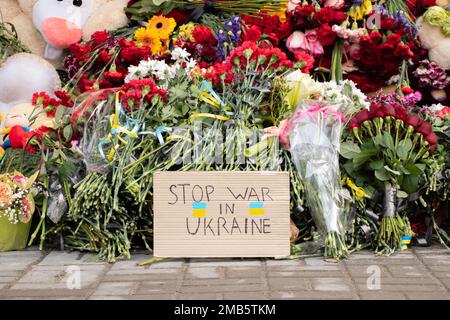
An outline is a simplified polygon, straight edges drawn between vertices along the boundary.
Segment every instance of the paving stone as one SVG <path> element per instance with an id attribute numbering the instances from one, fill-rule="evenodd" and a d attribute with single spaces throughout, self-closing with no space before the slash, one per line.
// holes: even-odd
<path id="1" fill-rule="evenodd" d="M 380 285 L 382 286 L 386 284 L 395 284 L 404 285 L 402 284 L 408 285 L 412 284 L 419 285 L 432 285 L 436 284 L 434 280 L 435 279 L 433 279 L 429 277 L 384 277 L 382 276 L 380 280 Z M 369 277 L 352 277 L 352 279 L 355 283 L 360 284 L 367 284 Z"/>
<path id="2" fill-rule="evenodd" d="M 313 265 L 303 266 L 299 265 L 301 266 L 272 266 L 267 268 L 268 272 L 277 271 L 333 271 L 340 270 L 340 267 L 336 265 Z"/>
<path id="3" fill-rule="evenodd" d="M 281 299 L 310 300 L 322 300 L 333 299 L 331 300 L 340 299 L 359 299 L 356 295 L 350 292 L 343 292 L 339 291 L 331 292 L 306 291 L 305 291 L 270 291 L 270 299 Z"/>
<path id="4" fill-rule="evenodd" d="M 439 292 L 443 292 L 443 291 L 439 286 L 431 284 L 425 285 L 419 285 L 413 284 L 413 282 L 410 283 L 412 284 L 385 284 L 381 283 L 381 289 L 384 291 L 408 292 L 412 291 L 423 292 L 435 292 L 435 294 L 439 294 Z M 372 291 L 367 286 L 367 284 L 357 284 L 359 290 L 362 291 Z"/>
<path id="5" fill-rule="evenodd" d="M 161 294 L 160 293 L 174 293 L 177 287 L 177 281 L 145 281 L 140 283 L 136 291 L 136 295 Z"/>
<path id="6" fill-rule="evenodd" d="M 393 265 L 386 266 L 393 277 L 424 277 L 427 273 L 427 272 L 422 266 L 412 265 L 403 266 Z"/>
<path id="7" fill-rule="evenodd" d="M 280 277 L 301 278 L 310 278 L 325 277 L 323 278 L 332 277 L 341 277 L 343 276 L 342 272 L 334 271 L 302 271 L 298 270 L 300 271 L 271 271 L 267 273 L 267 278 Z"/>
<path id="8" fill-rule="evenodd" d="M 6 276 L 0 275 L 0 283 L 9 283 L 14 281 L 18 279 L 18 277 L 10 276 Z"/>
<path id="9" fill-rule="evenodd" d="M 219 267 L 194 268 L 190 267 L 186 272 L 185 278 L 188 279 L 216 279 L 222 277 L 224 272 L 221 271 Z"/>
<path id="10" fill-rule="evenodd" d="M 211 286 L 207 285 L 201 286 L 182 286 L 179 290 L 180 293 L 214 293 L 245 292 L 249 292 L 260 291 L 263 289 L 261 284 L 250 284 L 246 285 L 223 285 Z"/>
<path id="11" fill-rule="evenodd" d="M 269 298 L 262 292 L 237 292 L 233 293 L 226 293 L 223 295 L 223 299 L 228 300 L 266 300 Z"/>
<path id="12" fill-rule="evenodd" d="M 406 300 L 406 297 L 404 293 L 398 292 L 388 292 L 380 290 L 373 290 L 375 291 L 361 292 L 360 295 L 361 299 L 364 300 Z"/>
<path id="13" fill-rule="evenodd" d="M 147 281 L 170 280 L 176 280 L 180 275 L 176 273 L 165 273 L 155 274 L 151 273 L 145 274 L 132 274 L 128 273 L 120 274 L 108 274 L 102 279 L 102 282 L 138 282 Z"/>
<path id="14" fill-rule="evenodd" d="M 15 289 L 27 290 L 46 289 L 66 289 L 68 286 L 68 282 L 74 274 L 68 268 L 68 266 L 41 266 L 39 265 L 34 267 L 10 288 Z M 101 277 L 104 273 L 106 266 L 95 265 L 97 266 L 89 265 L 84 265 L 79 267 L 80 269 L 80 284 L 82 289 L 88 288 L 95 284 Z"/>
<path id="15" fill-rule="evenodd" d="M 346 283 L 344 279 L 340 278 L 318 278 L 316 279 L 312 279 L 312 286 L 314 290 L 321 291 L 328 291 L 326 292 L 335 291 L 351 291 L 350 287 Z"/>
<path id="16" fill-rule="evenodd" d="M 351 266 L 346 266 L 347 270 L 352 277 L 367 277 L 371 275 L 373 273 L 368 272 L 369 270 L 369 266 L 363 265 L 349 265 Z M 379 266 L 380 270 L 380 274 L 383 276 L 385 275 L 389 276 L 390 274 L 387 267 L 385 266 Z"/>
<path id="17" fill-rule="evenodd" d="M 188 293 L 190 294 L 183 293 L 179 293 L 181 294 L 177 294 L 176 299 L 179 300 L 219 300 L 223 299 L 223 294 L 219 293 Z"/>
<path id="18" fill-rule="evenodd" d="M 173 276 L 179 274 L 179 273 L 181 269 L 176 268 L 158 269 L 147 268 L 139 267 L 135 267 L 134 269 L 130 268 L 124 268 L 120 269 L 114 268 L 115 269 L 110 269 L 107 274 L 110 275 L 169 275 Z"/>
<path id="19" fill-rule="evenodd" d="M 322 258 L 308 258 L 304 259 L 304 261 L 307 266 L 337 266 L 342 262 L 331 262 L 330 260 L 326 260 Z"/>
<path id="20" fill-rule="evenodd" d="M 259 269 L 244 267 L 228 267 L 224 269 L 225 271 L 225 277 L 228 278 L 252 278 L 256 277 L 257 278 L 262 277 L 262 271 L 263 270 Z"/>
<path id="21" fill-rule="evenodd" d="M 90 300 L 169 300 L 174 299 L 174 294 L 166 293 L 162 293 L 160 294 L 141 295 L 119 296 L 92 296 L 88 299 Z"/>
<path id="22" fill-rule="evenodd" d="M 311 286 L 308 280 L 303 278 L 287 277 L 278 277 L 276 278 L 269 278 L 268 281 L 269 288 L 272 290 L 281 291 L 281 290 L 290 291 L 295 291 L 306 290 L 311 289 Z"/>
<path id="23" fill-rule="evenodd" d="M 190 266 L 195 267 L 224 267 L 235 266 L 246 267 L 244 266 L 253 267 L 261 267 L 262 260 L 208 260 L 210 261 L 199 259 L 192 259 L 190 262 Z"/>
<path id="24" fill-rule="evenodd" d="M 27 290 L 19 289 L 20 290 L 13 289 L 5 290 L 3 293 L 2 298 L 15 297 L 31 297 L 51 299 L 59 299 L 77 297 L 81 297 L 81 298 L 89 296 L 92 290 L 80 289 L 76 289 L 72 290 L 66 289 L 53 289 L 47 288 L 45 289 L 32 289 L 34 290 L 26 289 Z"/>
<path id="25" fill-rule="evenodd" d="M 299 259 L 295 259 L 293 260 L 267 260 L 266 263 L 267 267 L 280 266 L 295 266 L 293 267 L 303 266 L 305 265 L 304 261 Z"/>
<path id="26" fill-rule="evenodd" d="M 138 286 L 138 283 L 134 282 L 111 282 L 109 283 L 102 283 L 98 286 L 93 295 L 98 296 L 111 296 L 130 295 L 136 291 Z"/>
<path id="27" fill-rule="evenodd" d="M 57 265 L 72 265 L 81 264 L 83 261 L 79 258 L 81 258 L 83 254 L 79 252 L 56 251 L 52 251 L 38 264 L 42 266 Z"/>
<path id="28" fill-rule="evenodd" d="M 237 278 L 235 279 L 184 279 L 183 282 L 183 286 L 216 286 L 227 285 L 244 286 L 250 284 L 259 284 L 263 281 L 259 278 Z"/>

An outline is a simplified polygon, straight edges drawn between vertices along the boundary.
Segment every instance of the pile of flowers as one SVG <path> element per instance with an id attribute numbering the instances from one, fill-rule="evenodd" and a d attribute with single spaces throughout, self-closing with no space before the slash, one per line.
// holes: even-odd
<path id="1" fill-rule="evenodd" d="M 446 33 L 447 11 L 431 0 L 352 1 L 348 0 L 242 1 L 150 1 L 130 1 L 126 10 L 131 20 L 127 28 L 116 31 L 97 30 L 88 40 L 70 46 L 64 61 L 65 80 L 61 91 L 35 93 L 32 99 L 36 112 L 30 116 L 30 127 L 16 126 L 4 132 L 5 150 L 11 147 L 40 157 L 40 179 L 48 190 L 37 229 L 42 246 L 55 234 L 61 234 L 68 249 L 94 251 L 108 261 L 129 257 L 132 247 L 152 248 L 153 223 L 148 213 L 153 200 L 153 173 L 166 170 L 269 170 L 290 172 L 292 255 L 304 255 L 312 238 L 322 254 L 338 259 L 364 246 L 380 253 L 392 253 L 399 249 L 402 236 L 420 236 L 430 215 L 433 219 L 449 204 L 450 142 L 449 71 L 434 59 L 415 23 L 419 15 L 425 14 L 424 20 Z M 8 182 L 10 168 L 0 163 L 5 177 L 2 200 L 19 192 Z M 442 223 L 434 222 L 435 238 L 445 245 L 450 243 Z M 48 117 L 48 125 L 35 127 L 37 113 Z M 207 133 L 199 139 L 195 128 L 201 126 Z M 221 155 L 230 156 L 224 162 L 213 161 Z M 310 174 L 313 163 L 318 169 Z"/>

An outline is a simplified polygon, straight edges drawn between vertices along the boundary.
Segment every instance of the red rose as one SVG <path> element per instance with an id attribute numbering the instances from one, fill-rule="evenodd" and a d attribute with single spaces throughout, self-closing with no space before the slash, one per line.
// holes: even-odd
<path id="1" fill-rule="evenodd" d="M 195 27 L 195 28 L 192 35 L 196 42 L 204 46 L 214 46 L 217 44 L 217 40 L 214 36 L 210 28 L 206 26 L 199 26 L 199 25 Z"/>
<path id="2" fill-rule="evenodd" d="M 407 119 L 408 115 L 406 108 L 399 106 L 395 105 L 397 106 L 394 106 L 395 110 L 395 118 L 404 121 Z"/>
<path id="3" fill-rule="evenodd" d="M 107 31 L 105 30 L 103 31 L 98 31 L 94 32 L 91 36 L 91 41 L 93 41 L 93 46 L 96 47 L 104 43 L 109 39 L 109 35 Z"/>
<path id="4" fill-rule="evenodd" d="M 385 116 L 385 110 L 381 104 L 379 103 L 372 103 L 370 107 L 370 116 L 372 119 L 375 118 L 381 117 L 381 118 Z"/>
<path id="5" fill-rule="evenodd" d="M 328 46 L 333 44 L 335 40 L 337 35 L 336 34 L 328 24 L 324 24 L 319 27 L 319 28 L 317 32 L 320 43 L 324 46 Z"/>
<path id="6" fill-rule="evenodd" d="M 436 145 L 438 141 L 438 139 L 437 135 L 433 132 L 429 133 L 429 134 L 425 136 L 425 140 L 431 145 Z"/>
<path id="7" fill-rule="evenodd" d="M 395 20 L 392 18 L 384 18 L 381 22 L 381 28 L 387 30 L 393 30 L 395 27 Z"/>
<path id="8" fill-rule="evenodd" d="M 356 83 L 360 89 L 364 92 L 374 92 L 380 89 L 381 87 L 380 82 L 376 81 L 374 81 L 366 75 L 358 72 L 353 72 L 347 75 L 346 74 L 346 79 L 350 80 Z"/>
<path id="9" fill-rule="evenodd" d="M 428 122 L 421 120 L 419 125 L 416 127 L 416 131 L 419 133 L 420 133 L 425 136 L 428 136 L 431 132 L 432 134 L 432 126 Z"/>
<path id="10" fill-rule="evenodd" d="M 418 126 L 421 120 L 419 116 L 416 114 L 410 114 L 406 119 L 405 123 L 415 128 Z"/>
<path id="11" fill-rule="evenodd" d="M 176 20 L 177 25 L 181 25 L 189 21 L 190 15 L 189 13 L 177 9 L 173 9 L 166 15 L 164 15 L 168 18 L 172 18 Z M 163 14 L 162 12 L 161 14 Z"/>
<path id="12" fill-rule="evenodd" d="M 357 122 L 362 123 L 365 121 L 369 120 L 371 119 L 369 110 L 365 109 L 357 113 L 354 118 Z"/>
<path id="13" fill-rule="evenodd" d="M 355 120 L 353 120 L 349 123 L 348 128 L 351 132 L 354 128 L 359 128 L 361 127 L 361 123 Z"/>

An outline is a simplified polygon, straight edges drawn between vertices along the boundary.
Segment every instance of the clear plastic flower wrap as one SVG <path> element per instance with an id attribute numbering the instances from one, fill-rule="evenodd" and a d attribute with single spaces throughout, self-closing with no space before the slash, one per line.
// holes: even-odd
<path id="1" fill-rule="evenodd" d="M 344 239 L 346 230 L 346 221 L 344 211 L 344 201 L 340 187 L 339 152 L 341 132 L 344 119 L 343 115 L 335 108 L 317 101 L 309 100 L 304 100 L 298 106 L 285 131 L 290 143 L 290 150 L 297 170 L 305 186 L 306 192 L 306 201 L 319 232 L 324 237 L 325 251 L 325 256 L 331 256 L 337 258 L 348 254 Z"/>

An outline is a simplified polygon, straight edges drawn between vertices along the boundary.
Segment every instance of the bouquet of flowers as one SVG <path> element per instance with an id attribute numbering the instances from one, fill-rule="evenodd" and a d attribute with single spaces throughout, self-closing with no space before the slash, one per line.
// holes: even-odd
<path id="1" fill-rule="evenodd" d="M 0 175 L 0 251 L 23 249 L 26 245 L 30 228 L 30 222 L 35 209 L 34 197 L 43 190 L 35 181 L 39 172 L 28 178 L 17 172 L 12 174 L 6 173 Z"/>
<path id="2" fill-rule="evenodd" d="M 391 104 L 394 100 L 387 97 L 372 102 L 369 110 L 364 110 L 355 115 L 348 127 L 352 134 L 353 141 L 347 141 L 342 144 L 341 155 L 349 160 L 343 165 L 347 174 L 372 195 L 374 189 L 383 190 L 384 198 L 381 224 L 377 238 L 379 247 L 392 249 L 398 247 L 402 237 L 408 230 L 408 223 L 397 214 L 396 202 L 397 198 L 406 198 L 417 191 L 426 169 L 432 166 L 428 160 L 437 147 L 437 135 L 433 132 L 431 124 L 421 119 L 418 114 L 408 114 L 408 110 L 399 102 Z"/>
<path id="3" fill-rule="evenodd" d="M 286 129 L 290 144 L 290 151 L 297 170 L 305 186 L 306 194 L 306 202 L 310 209 L 317 228 L 324 238 L 325 248 L 325 256 L 339 258 L 347 255 L 348 251 L 345 242 L 345 229 L 344 202 L 340 195 L 339 149 L 342 125 L 344 116 L 326 104 L 306 100 L 300 104 Z"/>

